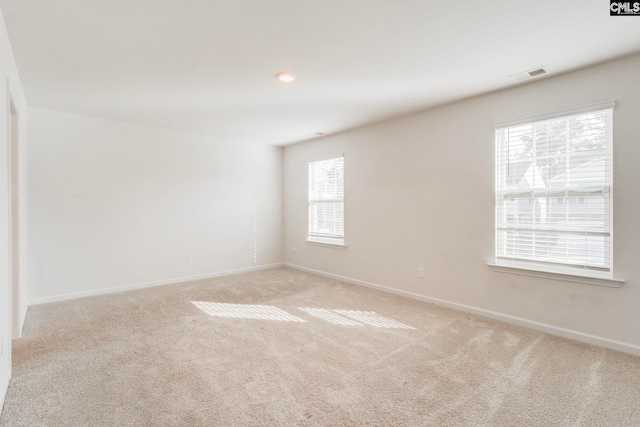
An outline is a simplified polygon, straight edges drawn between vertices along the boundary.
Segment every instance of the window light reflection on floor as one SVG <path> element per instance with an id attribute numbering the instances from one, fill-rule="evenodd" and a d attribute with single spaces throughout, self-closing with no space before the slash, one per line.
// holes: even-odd
<path id="1" fill-rule="evenodd" d="M 274 306 L 264 305 L 223 303 L 199 301 L 191 301 L 195 306 L 203 312 L 211 316 L 230 318 L 284 321 L 291 322 L 305 322 L 307 321 Z M 312 316 L 336 325 L 351 326 L 363 326 L 367 325 L 381 328 L 404 329 L 416 329 L 397 321 L 386 317 L 372 311 L 346 310 L 300 307 L 300 310 Z"/>
<path id="2" fill-rule="evenodd" d="M 195 306 L 206 314 L 217 317 L 221 317 L 247 319 L 269 320 L 295 322 L 307 322 L 301 319 L 273 306 L 245 304 L 218 303 L 214 302 L 191 301 Z"/>
<path id="3" fill-rule="evenodd" d="M 416 329 L 412 327 L 380 315 L 375 312 L 369 311 L 341 310 L 333 310 L 334 312 L 351 318 L 355 320 L 372 326 L 385 328 L 406 329 Z"/>
<path id="4" fill-rule="evenodd" d="M 336 314 L 331 310 L 327 309 L 311 308 L 298 308 L 301 310 L 313 316 L 324 320 L 330 323 L 339 325 L 356 326 L 362 326 L 362 324 L 356 322 L 344 317 L 340 316 Z"/>
<path id="5" fill-rule="evenodd" d="M 416 329 L 412 327 L 380 315 L 375 312 L 369 311 L 341 310 L 336 310 L 312 308 L 298 308 L 311 315 L 322 319 L 334 324 L 352 326 L 362 326 L 364 324 L 376 327 L 399 329 Z"/>

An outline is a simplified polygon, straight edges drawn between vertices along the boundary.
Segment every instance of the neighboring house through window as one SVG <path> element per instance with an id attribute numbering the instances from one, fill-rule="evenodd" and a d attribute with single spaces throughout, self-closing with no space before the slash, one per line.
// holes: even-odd
<path id="1" fill-rule="evenodd" d="M 309 208 L 308 241 L 327 244 L 344 245 L 344 156 L 309 162 Z"/>
<path id="2" fill-rule="evenodd" d="M 558 269 L 569 271 L 573 274 L 596 273 L 612 273 L 612 102 L 565 112 L 559 116 L 545 117 L 496 127 L 496 217 L 495 241 L 496 263 L 528 263 L 531 268 Z"/>

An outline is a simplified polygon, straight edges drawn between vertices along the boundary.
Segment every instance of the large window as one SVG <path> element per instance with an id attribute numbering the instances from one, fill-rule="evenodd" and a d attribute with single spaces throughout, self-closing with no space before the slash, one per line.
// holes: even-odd
<path id="1" fill-rule="evenodd" d="M 575 272 L 590 270 L 610 273 L 612 248 L 611 230 L 612 158 L 612 103 L 566 112 L 561 116 L 516 123 L 496 128 L 496 263 L 524 262 L 536 268 L 557 269 L 570 269 Z"/>
<path id="2" fill-rule="evenodd" d="M 338 157 L 329 159 L 309 162 L 309 219 L 308 240 L 321 243 L 344 245 L 344 157 Z"/>

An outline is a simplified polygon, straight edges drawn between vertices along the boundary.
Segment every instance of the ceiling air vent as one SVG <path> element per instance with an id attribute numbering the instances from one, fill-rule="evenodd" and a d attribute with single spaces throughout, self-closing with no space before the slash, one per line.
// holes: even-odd
<path id="1" fill-rule="evenodd" d="M 511 79 L 516 82 L 521 82 L 530 79 L 539 77 L 544 75 L 548 73 L 547 68 L 545 67 L 541 67 L 520 73 L 510 76 Z"/>

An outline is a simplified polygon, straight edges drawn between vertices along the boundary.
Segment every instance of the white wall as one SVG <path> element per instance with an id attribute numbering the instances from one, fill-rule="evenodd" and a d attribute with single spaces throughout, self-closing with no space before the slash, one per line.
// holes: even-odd
<path id="1" fill-rule="evenodd" d="M 40 109 L 31 108 L 29 126 L 29 203 L 30 207 L 29 266 L 31 304 L 105 292 L 114 288 L 125 288 L 282 262 L 282 148 L 210 141 L 202 137 L 114 121 Z M 192 263 L 185 263 L 185 254 L 192 254 Z M 254 262 L 254 238 L 257 243 Z"/>
<path id="2" fill-rule="evenodd" d="M 9 185 L 9 122 L 9 96 L 11 95 L 20 114 L 21 144 L 20 162 L 23 186 L 20 191 L 22 199 L 22 250 L 26 251 L 27 210 L 26 203 L 26 150 L 27 108 L 11 47 L 2 16 L 0 14 L 0 343 L 0 410 L 3 403 L 9 380 L 11 376 L 11 347 L 12 327 L 11 322 L 12 302 L 10 276 L 10 235 L 9 202 L 10 198 Z M 27 265 L 26 252 L 22 257 L 22 267 Z M 27 286 L 27 277 L 22 275 L 22 285 Z M 26 306 L 24 306 L 20 318 L 24 319 L 26 312 Z"/>
<path id="3" fill-rule="evenodd" d="M 562 328 L 577 332 L 568 335 L 589 341 L 587 334 L 632 345 L 623 348 L 637 353 L 640 348 L 640 199 L 640 54 L 586 69 L 463 101 L 315 141 L 290 146 L 285 149 L 285 259 L 287 263 L 353 279 L 455 304 L 496 317 L 516 316 L 532 326 L 551 325 L 556 333 L 563 333 Z M 610 99 L 618 101 L 614 116 L 614 275 L 628 281 L 618 289 L 492 272 L 485 264 L 494 259 L 494 123 L 501 122 Z M 307 162 L 340 153 L 345 155 L 345 223 L 348 249 L 341 250 L 305 244 L 307 218 Z M 426 279 L 417 278 L 418 266 L 426 266 Z"/>

